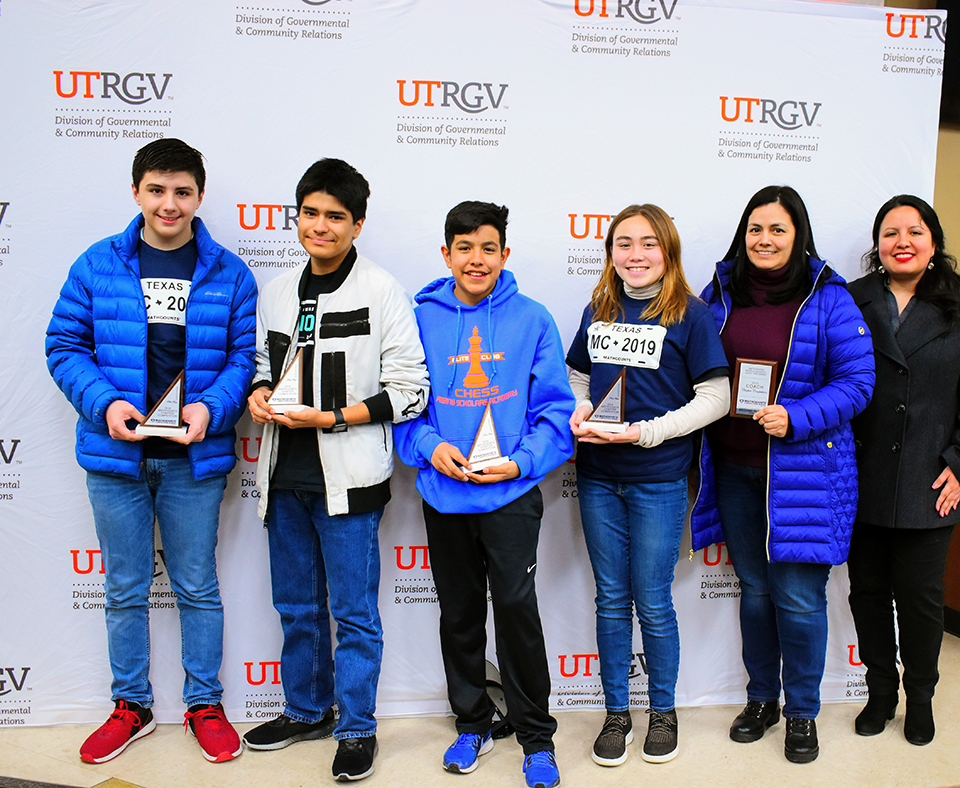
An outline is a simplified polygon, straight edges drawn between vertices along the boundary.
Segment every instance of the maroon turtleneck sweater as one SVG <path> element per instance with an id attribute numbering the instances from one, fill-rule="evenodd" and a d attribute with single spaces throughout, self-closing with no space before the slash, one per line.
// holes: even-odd
<path id="1" fill-rule="evenodd" d="M 803 297 L 781 304 L 767 304 L 767 293 L 784 285 L 789 277 L 789 265 L 775 271 L 765 271 L 750 265 L 748 270 L 753 306 L 734 306 L 722 331 L 721 338 L 731 372 L 731 382 L 737 357 L 777 362 L 777 381 L 778 385 L 786 360 L 792 326 Z M 765 467 L 767 451 L 767 435 L 759 424 L 751 419 L 725 417 L 708 427 L 708 436 L 713 456 L 719 460 L 755 467 Z"/>

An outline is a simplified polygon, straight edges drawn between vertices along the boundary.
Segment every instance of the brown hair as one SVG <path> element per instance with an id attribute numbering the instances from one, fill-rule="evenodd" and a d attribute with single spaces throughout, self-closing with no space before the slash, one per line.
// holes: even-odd
<path id="1" fill-rule="evenodd" d="M 594 320 L 609 323 L 624 315 L 623 302 L 624 290 L 623 281 L 617 273 L 612 260 L 612 247 L 616 229 L 621 222 L 635 216 L 641 216 L 649 222 L 660 245 L 664 262 L 661 292 L 651 301 L 640 317 L 647 319 L 658 318 L 661 326 L 670 326 L 682 321 L 687 307 L 687 298 L 692 292 L 686 280 L 681 263 L 681 243 L 675 224 L 664 210 L 653 204 L 627 206 L 612 221 L 605 240 L 606 259 L 603 273 L 593 292 L 590 305 L 594 315 Z"/>

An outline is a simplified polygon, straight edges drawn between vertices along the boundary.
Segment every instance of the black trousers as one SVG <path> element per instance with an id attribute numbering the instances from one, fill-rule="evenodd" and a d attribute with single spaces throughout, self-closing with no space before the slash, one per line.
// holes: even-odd
<path id="1" fill-rule="evenodd" d="M 549 713 L 550 678 L 535 588 L 538 538 L 543 506 L 538 486 L 514 501 L 490 513 L 441 513 L 425 502 L 423 506 L 431 565 L 440 605 L 440 640 L 450 704 L 457 717 L 457 733 L 484 733 L 491 728 L 494 707 L 486 692 L 485 660 L 488 577 L 494 615 L 497 654 L 509 719 L 525 754 L 552 749 L 556 722 Z"/>
<path id="2" fill-rule="evenodd" d="M 857 633 L 860 659 L 866 667 L 866 683 L 872 695 L 898 694 L 900 681 L 897 665 L 897 640 L 894 628 L 894 601 L 899 631 L 899 651 L 903 669 L 903 686 L 908 699 L 917 702 L 931 701 L 939 677 L 938 663 L 943 634 L 943 579 L 953 526 L 931 529 L 898 529 L 867 525 L 857 522 L 854 527 L 848 564 L 850 580 L 849 600 Z"/>

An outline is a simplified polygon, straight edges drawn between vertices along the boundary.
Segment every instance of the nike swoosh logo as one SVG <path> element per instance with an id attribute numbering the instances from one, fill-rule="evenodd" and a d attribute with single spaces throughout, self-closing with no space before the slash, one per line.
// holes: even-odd
<path id="1" fill-rule="evenodd" d="M 526 571 L 529 574 L 535 568 L 537 564 L 535 562 L 534 564 L 528 567 Z"/>

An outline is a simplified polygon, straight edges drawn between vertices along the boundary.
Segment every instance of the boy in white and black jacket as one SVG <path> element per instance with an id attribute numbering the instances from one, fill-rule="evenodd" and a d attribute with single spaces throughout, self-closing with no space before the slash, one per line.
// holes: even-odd
<path id="1" fill-rule="evenodd" d="M 284 637 L 280 666 L 287 707 L 279 717 L 245 733 L 244 742 L 251 749 L 274 750 L 299 741 L 334 735 L 339 742 L 332 773 L 339 780 L 357 780 L 372 774 L 376 752 L 375 700 L 382 653 L 382 629 L 378 609 L 379 569 L 378 524 L 390 495 L 389 481 L 392 471 L 392 425 L 416 416 L 424 406 L 429 384 L 412 308 L 400 284 L 383 269 L 358 254 L 353 242 L 363 227 L 369 188 L 365 178 L 346 162 L 325 158 L 309 168 L 297 186 L 298 238 L 311 258 L 308 264 L 277 277 L 264 287 L 257 308 L 257 371 L 248 401 L 253 421 L 265 425 L 257 470 L 261 514 L 268 530 L 274 606 L 280 614 Z M 298 351 L 302 351 L 302 409 L 276 413 L 267 400 Z M 327 613 L 327 593 L 339 640 L 333 659 Z"/>

